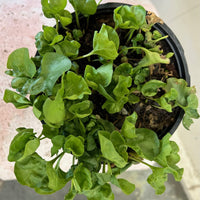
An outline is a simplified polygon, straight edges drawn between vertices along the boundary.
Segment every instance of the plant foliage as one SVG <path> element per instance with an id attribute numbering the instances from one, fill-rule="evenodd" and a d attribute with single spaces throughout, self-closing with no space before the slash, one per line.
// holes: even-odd
<path id="1" fill-rule="evenodd" d="M 15 163 L 15 175 L 20 183 L 35 189 L 38 194 L 51 194 L 63 188 L 71 180 L 71 187 L 64 200 L 73 200 L 76 194 L 83 194 L 90 200 L 96 199 L 103 200 L 113 200 L 114 196 L 110 184 L 117 185 L 127 196 L 135 190 L 135 185 L 127 180 L 116 177 L 133 164 L 141 163 L 150 167 L 152 173 L 146 181 L 155 189 L 156 194 L 162 194 L 165 190 L 165 183 L 170 172 L 176 181 L 180 181 L 184 170 L 176 165 L 180 159 L 178 153 L 179 149 L 175 142 L 171 141 L 169 132 L 160 140 L 156 132 L 146 128 L 142 128 L 137 125 L 138 115 L 136 111 L 127 110 L 127 105 L 134 105 L 142 100 L 154 102 L 153 106 L 171 113 L 176 106 L 184 110 L 183 126 L 188 130 L 194 119 L 200 118 L 197 111 L 198 101 L 194 87 L 188 87 L 185 80 L 166 76 L 164 80 L 151 79 L 150 75 L 151 67 L 157 64 L 169 64 L 173 53 L 163 54 L 159 41 L 163 40 L 168 36 L 162 36 L 158 31 L 151 29 L 152 25 L 147 23 L 145 9 L 141 6 L 120 6 L 113 11 L 114 26 L 102 24 L 100 30 L 95 31 L 91 42 L 92 50 L 84 54 L 80 54 L 81 42 L 88 29 L 88 23 L 85 28 L 79 21 L 79 14 L 84 15 L 89 23 L 89 16 L 95 14 L 98 4 L 95 0 L 69 0 L 75 10 L 77 27 L 71 29 L 72 15 L 66 10 L 67 0 L 41 0 L 44 15 L 48 18 L 54 18 L 56 22 L 56 27 L 43 26 L 43 31 L 39 32 L 35 38 L 38 55 L 33 58 L 29 58 L 29 52 L 27 48 L 21 48 L 12 52 L 8 59 L 6 73 L 13 77 L 11 85 L 16 91 L 6 89 L 4 95 L 4 102 L 13 104 L 18 110 L 33 106 L 33 113 L 43 124 L 42 133 L 38 135 L 31 129 L 18 127 L 17 132 L 10 145 L 8 160 Z M 49 161 L 45 160 L 36 152 L 42 139 L 51 140 L 51 157 Z M 73 154 L 73 164 L 68 172 L 64 172 L 60 167 L 60 162 L 65 154 Z M 106 117 L 119 115 L 122 117 L 120 127 Z M 120 44 L 120 31 L 126 31 L 125 44 Z M 132 64 L 129 60 L 131 55 L 138 55 L 139 59 Z M 78 61 L 82 59 L 86 62 L 84 69 L 80 69 Z M 59 33 L 59 22 L 64 29 L 64 33 Z M 146 160 L 157 162 L 158 166 L 151 165 Z M 121 57 L 121 64 L 115 64 Z M 98 61 L 98 67 L 92 65 Z M 103 118 L 102 113 L 107 113 Z"/>

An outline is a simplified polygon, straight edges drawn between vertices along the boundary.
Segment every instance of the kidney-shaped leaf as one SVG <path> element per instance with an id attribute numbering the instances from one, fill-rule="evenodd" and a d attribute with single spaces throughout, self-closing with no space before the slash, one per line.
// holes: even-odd
<path id="1" fill-rule="evenodd" d="M 149 129 L 143 128 L 138 128 L 137 130 L 136 128 L 136 133 L 137 137 L 130 139 L 126 140 L 128 141 L 127 145 L 138 153 L 139 155 L 148 159 L 151 160 L 155 159 L 158 154 L 159 154 L 160 148 L 160 142 L 155 132 Z"/>
<path id="2" fill-rule="evenodd" d="M 151 80 L 147 82 L 142 86 L 141 91 L 144 96 L 155 96 L 157 93 L 159 88 L 162 88 L 167 84 L 163 82 L 158 80 Z"/>
<path id="3" fill-rule="evenodd" d="M 33 129 L 29 129 L 21 128 L 16 130 L 19 132 L 18 133 L 14 138 L 11 143 L 10 145 L 8 159 L 10 162 L 19 160 L 24 154 L 24 150 L 27 143 L 28 142 L 33 138 L 34 138 L 35 133 L 33 133 Z"/>
<path id="4" fill-rule="evenodd" d="M 27 48 L 21 48 L 14 51 L 9 55 L 7 63 L 7 67 L 8 69 L 12 69 L 15 76 L 19 76 L 33 78 L 36 72 L 36 67 L 34 63 L 29 57 L 29 52 Z"/>
<path id="5" fill-rule="evenodd" d="M 32 105 L 32 104 L 27 98 L 22 95 L 8 89 L 6 89 L 4 95 L 3 100 L 7 103 L 12 103 L 16 108 L 21 109 L 26 108 Z"/>
<path id="6" fill-rule="evenodd" d="M 124 158 L 120 156 L 118 152 L 116 150 L 112 142 L 102 134 L 101 135 L 101 131 L 99 131 L 99 134 L 98 132 L 100 142 L 101 150 L 103 157 L 104 157 L 114 163 L 117 167 L 122 168 L 128 163 L 124 160 Z"/>
<path id="7" fill-rule="evenodd" d="M 50 194 L 54 192 L 56 192 L 55 191 L 49 188 L 48 185 L 48 178 L 46 170 L 46 166 L 47 162 L 43 159 L 36 153 L 35 153 L 32 155 L 27 157 L 21 161 L 20 162 L 16 162 L 15 165 L 14 171 L 17 179 L 20 184 L 28 186 L 35 189 L 35 191 L 41 194 Z"/>
<path id="8" fill-rule="evenodd" d="M 95 31 L 93 39 L 93 51 L 89 54 L 96 54 L 102 57 L 107 60 L 115 60 L 118 55 L 118 47 L 116 46 L 117 42 L 117 41 L 116 37 L 112 38 L 110 37 L 111 33 L 110 29 L 108 30 L 104 27 L 107 26 L 103 24 L 101 30 L 99 32 Z"/>
<path id="9" fill-rule="evenodd" d="M 76 57 L 78 55 L 80 46 L 81 46 L 80 43 L 74 40 L 71 41 L 65 40 L 64 41 L 59 43 L 60 44 L 55 45 L 54 47 L 57 53 L 63 54 L 64 55 L 68 57 Z"/>
<path id="10" fill-rule="evenodd" d="M 103 65 L 96 69 L 93 67 L 89 65 L 86 66 L 85 72 L 84 76 L 85 78 L 88 83 L 88 85 L 94 89 L 97 89 L 98 87 L 98 85 L 103 85 L 101 86 L 106 87 L 111 83 L 113 71 L 113 64 L 114 63 L 110 62 Z"/>
<path id="11" fill-rule="evenodd" d="M 71 135 L 67 137 L 64 145 L 64 149 L 68 151 L 72 152 L 72 154 L 78 157 L 82 156 L 84 152 L 84 146 L 83 139 L 80 137 L 76 137 L 72 135 Z"/>
<path id="12" fill-rule="evenodd" d="M 95 0 L 69 0 L 70 2 L 73 6 L 76 11 L 79 12 L 84 15 L 89 16 L 87 15 L 92 15 L 96 13 L 97 5 Z"/>
<path id="13" fill-rule="evenodd" d="M 89 89 L 87 84 L 83 77 L 74 73 L 74 72 L 69 71 L 65 77 L 64 80 L 65 90 L 64 94 L 64 98 L 71 100 L 81 99 L 85 96 L 83 95 L 90 95 L 91 93 L 90 89 Z"/>
<path id="14" fill-rule="evenodd" d="M 122 126 L 121 132 L 124 136 L 128 138 L 132 138 L 136 137 L 136 132 L 135 134 L 136 130 L 135 125 L 137 120 L 137 116 L 136 112 L 133 112 L 133 114 L 125 118 L 124 122 Z"/>
<path id="15" fill-rule="evenodd" d="M 39 94 L 40 92 L 44 92 L 48 95 L 50 95 L 52 94 L 52 90 L 55 84 L 58 79 L 63 73 L 64 72 L 68 71 L 71 67 L 71 61 L 66 57 L 57 53 L 51 52 L 45 54 L 42 60 L 41 67 L 41 72 L 38 77 L 33 83 L 31 89 L 30 94 L 35 95 Z"/>
<path id="16" fill-rule="evenodd" d="M 67 181 L 66 177 L 66 173 L 61 170 L 60 168 L 56 169 L 53 168 L 53 162 L 47 162 L 46 168 L 46 172 L 49 180 L 48 187 L 53 190 L 56 191 L 60 190 L 61 189 L 66 185 Z"/>
<path id="17" fill-rule="evenodd" d="M 43 11 L 45 16 L 48 18 L 52 18 L 55 17 L 56 14 L 63 10 L 65 9 L 63 8 L 65 8 L 67 4 L 67 0 L 41 0 L 42 8 Z"/>
<path id="18" fill-rule="evenodd" d="M 138 29 L 144 24 L 146 24 L 146 11 L 143 7 L 139 5 L 134 6 L 130 6 L 124 5 L 126 6 L 121 6 L 115 9 L 114 12 L 115 29 L 119 27 L 119 28 L 128 29 Z"/>

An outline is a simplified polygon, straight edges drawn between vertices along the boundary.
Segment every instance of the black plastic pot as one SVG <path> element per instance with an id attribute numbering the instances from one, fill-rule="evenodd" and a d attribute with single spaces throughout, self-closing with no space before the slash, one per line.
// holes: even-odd
<path id="1" fill-rule="evenodd" d="M 161 24 L 160 23 L 156 23 L 153 27 L 160 32 L 163 36 L 168 35 L 168 38 L 165 39 L 171 50 L 170 51 L 174 53 L 174 55 L 176 63 L 176 67 L 180 78 L 182 78 L 186 80 L 188 84 L 189 87 L 190 85 L 190 77 L 186 60 L 184 53 L 184 51 L 179 41 L 173 32 L 165 23 Z M 113 13 L 113 10 L 118 7 L 122 5 L 127 5 L 131 6 L 130 4 L 116 3 L 105 3 L 107 4 L 102 4 L 98 6 L 97 12 L 92 16 L 90 17 L 93 17 L 104 14 Z M 183 118 L 184 112 L 184 111 L 180 108 L 177 114 L 176 119 L 173 125 L 163 130 L 161 134 L 158 135 L 159 138 L 161 138 L 169 132 L 171 135 L 175 132 Z M 71 23 L 76 23 L 75 17 L 75 13 L 72 13 L 73 18 L 73 22 Z M 60 31 L 64 33 L 65 31 L 62 27 Z M 83 16 L 79 15 L 80 19 L 84 17 Z"/>

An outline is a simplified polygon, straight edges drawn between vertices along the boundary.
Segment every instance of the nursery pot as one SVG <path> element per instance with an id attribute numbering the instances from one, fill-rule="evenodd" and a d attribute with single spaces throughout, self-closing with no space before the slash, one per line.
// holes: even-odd
<path id="1" fill-rule="evenodd" d="M 157 23 L 152 27 L 155 29 L 159 31 L 163 36 L 168 35 L 168 36 L 165 40 L 170 50 L 169 51 L 174 53 L 175 63 L 176 69 L 178 73 L 179 78 L 185 79 L 188 84 L 189 87 L 190 85 L 190 77 L 186 60 L 184 53 L 184 51 L 179 41 L 176 36 L 170 28 L 164 23 Z M 89 17 L 91 18 L 95 18 L 99 15 L 113 13 L 114 9 L 122 5 L 127 5 L 132 6 L 128 4 L 118 3 L 105 3 L 107 4 L 102 4 L 98 6 L 97 12 L 92 16 Z M 183 117 L 184 113 L 184 112 L 180 107 L 175 117 L 175 120 L 173 124 L 169 127 L 163 129 L 163 130 L 158 136 L 160 139 L 169 132 L 171 134 L 173 134 L 178 127 Z M 72 25 L 76 24 L 75 13 L 72 13 L 73 18 Z M 61 33 L 65 33 L 65 30 L 60 26 L 59 32 Z M 80 21 L 85 20 L 83 16 L 79 16 Z"/>

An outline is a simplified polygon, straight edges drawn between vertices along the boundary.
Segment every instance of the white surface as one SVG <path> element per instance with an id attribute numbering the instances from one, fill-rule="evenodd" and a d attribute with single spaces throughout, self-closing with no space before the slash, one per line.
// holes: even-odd
<path id="1" fill-rule="evenodd" d="M 151 0 L 159 12 L 160 17 L 163 19 L 174 32 L 180 41 L 184 49 L 186 57 L 191 78 L 191 84 L 196 86 L 198 98 L 200 99 L 200 68 L 199 64 L 200 52 L 200 39 L 199 35 L 200 31 L 200 0 L 175 0 Z M 190 195 L 190 200 L 195 200 L 200 199 L 200 120 L 196 120 L 194 124 L 191 127 L 190 131 L 186 131 L 181 125 L 173 137 L 173 138 L 179 141 L 180 145 L 180 149 L 182 156 L 180 165 L 186 170 L 184 170 L 183 182 L 186 188 L 186 190 Z"/>

